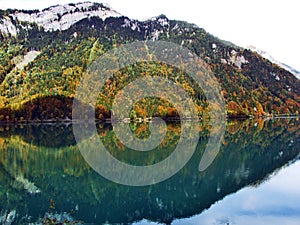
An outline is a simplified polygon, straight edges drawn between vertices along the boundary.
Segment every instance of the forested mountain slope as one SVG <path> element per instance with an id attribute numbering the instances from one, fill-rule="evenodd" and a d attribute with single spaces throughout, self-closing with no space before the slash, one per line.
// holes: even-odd
<path id="1" fill-rule="evenodd" d="M 12 10 L 0 11 L 0 121 L 38 120 L 59 119 L 71 118 L 72 102 L 75 92 L 83 73 L 93 61 L 110 49 L 138 40 L 161 40 L 173 42 L 188 48 L 197 54 L 208 64 L 220 83 L 227 107 L 227 115 L 232 117 L 263 116 L 282 114 L 298 114 L 300 110 L 300 81 L 288 71 L 264 58 L 257 53 L 217 38 L 195 25 L 182 21 L 170 20 L 163 15 L 144 21 L 133 20 L 116 12 L 108 6 L 97 3 L 86 2 L 82 3 L 51 7 L 40 11 Z M 176 81 L 188 92 L 198 106 L 199 116 L 208 115 L 209 106 L 204 95 L 183 72 L 159 63 L 146 63 L 122 69 L 118 75 L 118 82 L 113 79 L 107 82 L 106 91 L 101 94 L 97 104 L 96 114 L 100 119 L 110 117 L 111 102 L 117 91 L 139 74 L 153 74 L 158 70 L 172 79 L 179 77 Z M 138 116 L 144 116 L 145 112 L 151 111 L 153 115 L 167 116 L 176 116 L 172 105 L 164 101 L 155 99 L 147 99 L 148 104 L 138 103 L 135 109 Z M 161 106 L 153 109 L 154 104 Z"/>

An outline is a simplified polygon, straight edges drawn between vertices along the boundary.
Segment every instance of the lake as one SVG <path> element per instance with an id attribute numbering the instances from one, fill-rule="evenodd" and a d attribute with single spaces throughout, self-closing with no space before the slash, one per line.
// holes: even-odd
<path id="1" fill-rule="evenodd" d="M 195 152 L 185 165 L 173 176 L 157 184 L 142 186 L 131 186 L 115 183 L 98 174 L 88 163 L 79 149 L 74 136 L 72 124 L 30 124 L 0 125 L 0 224 L 55 224 L 64 221 L 69 224 L 187 224 L 300 224 L 300 121 L 297 117 L 265 120 L 229 120 L 226 124 L 226 130 L 219 150 L 209 166 L 204 171 L 199 171 L 199 165 L 210 137 L 211 127 L 204 122 L 199 124 L 199 139 Z M 109 153 L 118 160 L 136 166 L 155 164 L 167 158 L 173 151 L 180 138 L 180 123 L 167 123 L 167 131 L 165 139 L 157 148 L 146 152 L 138 152 L 128 148 L 117 139 L 111 124 L 96 124 L 98 136 Z M 149 137 L 148 124 L 128 124 L 138 138 Z"/>

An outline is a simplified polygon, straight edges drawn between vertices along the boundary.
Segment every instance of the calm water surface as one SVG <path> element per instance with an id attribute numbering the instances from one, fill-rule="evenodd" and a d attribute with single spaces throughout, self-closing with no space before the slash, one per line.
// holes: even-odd
<path id="1" fill-rule="evenodd" d="M 88 165 L 78 150 L 73 134 L 71 124 L 25 125 L 0 125 L 0 224 L 41 224 L 46 221 L 67 221 L 74 224 L 239 224 L 300 224 L 300 121 L 296 119 L 228 121 L 225 136 L 220 150 L 213 162 L 205 171 L 199 173 L 199 163 L 203 155 L 210 133 L 210 126 L 199 125 L 200 138 L 196 151 L 191 159 L 175 176 L 155 185 L 140 187 L 133 187 L 116 184 L 103 178 Z M 117 159 L 133 165 L 145 165 L 156 163 L 166 158 L 175 148 L 180 136 L 180 124 L 168 124 L 168 131 L 165 139 L 158 148 L 148 152 L 137 152 L 127 148 L 119 142 L 109 124 L 98 124 L 98 133 L 107 150 Z M 147 124 L 136 125 L 131 123 L 132 130 L 140 137 L 147 137 Z"/>

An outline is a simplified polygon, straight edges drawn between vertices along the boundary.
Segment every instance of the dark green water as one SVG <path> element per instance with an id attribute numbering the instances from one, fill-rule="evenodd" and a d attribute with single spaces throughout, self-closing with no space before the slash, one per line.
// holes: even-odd
<path id="1" fill-rule="evenodd" d="M 225 136 L 220 150 L 213 162 L 205 171 L 199 172 L 198 168 L 210 134 L 210 127 L 199 125 L 200 139 L 193 157 L 176 175 L 158 184 L 141 187 L 131 187 L 114 183 L 102 177 L 87 164 L 76 145 L 71 124 L 33 125 L 0 125 L 0 224 L 42 224 L 43 219 L 48 218 L 88 224 L 150 224 L 154 223 L 177 224 L 300 224 L 300 164 L 298 160 L 300 152 L 300 121 L 295 119 L 228 121 Z M 158 162 L 168 157 L 176 145 L 180 135 L 180 124 L 168 124 L 168 133 L 162 144 L 155 150 L 140 154 L 127 148 L 119 142 L 109 124 L 98 124 L 98 133 L 109 152 L 117 159 L 135 165 L 144 165 Z M 141 136 L 147 136 L 147 129 L 143 125 L 131 127 Z"/>

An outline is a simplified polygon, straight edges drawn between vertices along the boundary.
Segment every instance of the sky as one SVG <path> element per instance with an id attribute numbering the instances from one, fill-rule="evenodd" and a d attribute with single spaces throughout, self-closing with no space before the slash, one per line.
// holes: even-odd
<path id="1" fill-rule="evenodd" d="M 94 2 L 108 3 L 112 8 L 125 16 L 134 19 L 144 20 L 162 14 L 166 15 L 170 19 L 183 20 L 195 24 L 221 39 L 226 40 L 243 47 L 254 46 L 269 53 L 272 57 L 300 71 L 300 62 L 299 58 L 300 50 L 300 31 L 299 27 L 300 17 L 300 0 L 202 0 L 135 0 L 89 0 Z M 0 0 L 0 9 L 12 8 L 27 9 L 42 9 L 54 5 L 81 2 L 86 0 L 49 0 L 45 1 L 39 0 Z"/>

